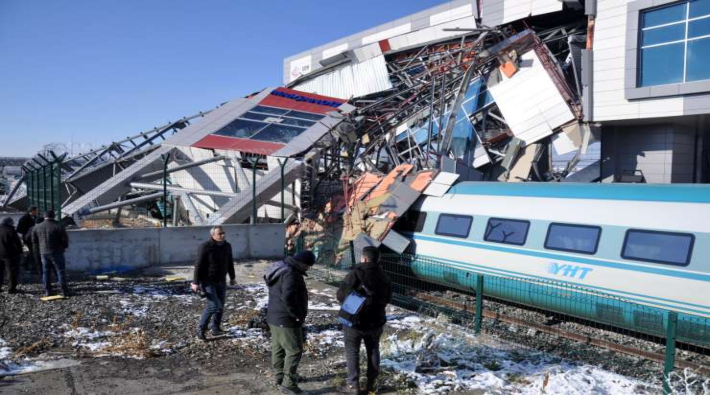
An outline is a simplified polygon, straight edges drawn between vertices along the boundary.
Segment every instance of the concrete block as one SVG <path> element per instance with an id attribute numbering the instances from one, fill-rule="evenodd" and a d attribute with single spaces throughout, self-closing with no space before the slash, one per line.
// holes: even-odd
<path id="1" fill-rule="evenodd" d="M 285 235 L 285 226 L 282 224 L 261 224 L 263 225 L 251 226 L 248 227 L 250 257 L 255 258 L 282 258 L 284 253 Z"/>
<path id="2" fill-rule="evenodd" d="M 68 231 L 69 241 L 69 247 L 66 252 L 67 271 L 88 271 L 107 270 L 113 268 L 134 268 L 145 267 L 160 263 L 160 241 L 158 228 L 146 228 L 144 229 L 98 229 L 72 230 Z"/>

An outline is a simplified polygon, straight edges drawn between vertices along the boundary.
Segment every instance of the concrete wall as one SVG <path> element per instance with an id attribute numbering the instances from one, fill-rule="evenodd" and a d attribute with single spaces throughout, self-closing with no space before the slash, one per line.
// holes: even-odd
<path id="1" fill-rule="evenodd" d="M 66 252 L 67 270 L 80 272 L 138 268 L 164 264 L 191 264 L 195 260 L 198 246 L 209 238 L 209 227 L 205 226 L 191 227 L 126 229 L 105 229 L 69 230 L 70 247 Z M 283 254 L 285 231 L 284 224 L 260 224 L 255 226 L 249 225 L 224 225 L 228 240 L 233 248 L 234 259 L 282 258 Z"/>

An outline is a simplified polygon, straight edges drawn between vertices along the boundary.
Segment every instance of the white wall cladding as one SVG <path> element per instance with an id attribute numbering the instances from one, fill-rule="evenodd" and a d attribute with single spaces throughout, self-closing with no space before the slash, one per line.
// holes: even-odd
<path id="1" fill-rule="evenodd" d="M 393 88 L 392 87 L 384 56 L 380 55 L 369 60 L 352 65 L 345 66 L 330 73 L 319 76 L 303 83 L 292 88 L 300 91 L 344 99 L 348 99 L 373 93 Z"/>
<path id="2" fill-rule="evenodd" d="M 413 32 L 388 39 L 392 50 L 401 50 L 410 47 L 418 46 L 452 37 L 452 32 L 444 30 L 457 28 L 468 29 L 472 29 L 477 27 L 474 16 L 467 16 Z"/>
<path id="3" fill-rule="evenodd" d="M 485 0 L 482 5 L 481 14 L 484 26 L 495 26 L 532 16 L 561 11 L 563 8 L 563 4 L 561 0 Z"/>
<path id="4" fill-rule="evenodd" d="M 405 23 L 405 24 L 398 26 L 370 35 L 366 36 L 362 38 L 362 45 L 365 45 L 376 42 L 410 32 L 412 29 L 411 23 Z"/>
<path id="5" fill-rule="evenodd" d="M 551 134 L 554 129 L 574 119 L 574 115 L 545 69 L 535 51 L 529 51 L 521 56 L 521 69 L 509 79 L 501 74 L 502 81 L 495 85 L 489 85 L 488 89 L 495 101 L 514 135 L 529 144 L 533 143 Z"/>
<path id="6" fill-rule="evenodd" d="M 394 38 L 410 32 L 417 32 L 438 25 L 449 23 L 458 19 L 477 16 L 477 0 L 451 0 L 439 5 L 372 28 L 322 45 L 294 55 L 284 59 L 283 82 L 287 84 L 295 80 L 291 72 L 307 74 L 302 72 L 305 68 L 312 72 L 321 68 L 320 61 L 338 54 L 346 49 L 353 50 L 369 43 L 375 43 L 380 40 Z M 303 62 L 310 55 L 310 68 L 298 63 L 299 59 Z M 460 32 L 447 32 L 447 37 L 455 37 L 460 36 Z M 551 0 L 534 0 L 547 2 Z M 441 38 L 437 38 L 427 41 L 432 41 Z"/>
<path id="7" fill-rule="evenodd" d="M 626 45 L 627 25 L 627 5 L 635 0 L 597 0 L 597 15 L 595 25 L 593 49 L 593 112 L 592 116 L 594 121 L 602 121 L 651 118 L 710 113 L 710 95 L 706 94 L 687 96 L 681 96 L 632 100 L 625 100 L 625 69 L 636 67 L 635 51 L 628 49 Z"/>
<path id="8" fill-rule="evenodd" d="M 450 9 L 433 15 L 429 18 L 431 27 L 432 26 L 469 16 L 473 16 L 473 4 L 468 4 L 462 6 Z"/>
<path id="9" fill-rule="evenodd" d="M 323 59 L 327 59 L 331 57 L 339 54 L 348 50 L 349 46 L 348 43 L 344 43 L 329 48 L 324 50 L 323 49 L 322 56 Z"/>

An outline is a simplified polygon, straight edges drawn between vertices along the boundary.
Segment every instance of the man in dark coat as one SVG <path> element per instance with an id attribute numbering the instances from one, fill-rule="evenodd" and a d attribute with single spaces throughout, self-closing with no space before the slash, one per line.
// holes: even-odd
<path id="1" fill-rule="evenodd" d="M 41 272 L 41 263 L 39 260 L 35 261 L 35 251 L 33 247 L 31 235 L 32 229 L 35 225 L 38 218 L 38 209 L 36 206 L 32 206 L 18 221 L 17 232 L 22 235 L 22 240 L 24 244 L 28 249 L 28 253 L 24 257 L 22 266 L 27 270 L 31 270 L 35 272 Z"/>
<path id="2" fill-rule="evenodd" d="M 8 273 L 8 294 L 20 293 L 17 289 L 18 271 L 19 261 L 22 254 L 22 246 L 21 241 L 14 226 L 14 222 L 12 218 L 8 217 L 3 219 L 0 225 L 0 291 L 4 282 L 4 275 L 6 268 Z"/>
<path id="3" fill-rule="evenodd" d="M 271 333 L 272 351 L 272 366 L 276 382 L 284 393 L 299 394 L 305 392 L 297 386 L 298 377 L 297 371 L 303 352 L 304 344 L 303 327 L 308 311 L 308 294 L 304 277 L 315 262 L 315 255 L 310 251 L 304 251 L 274 264 L 268 269 L 264 278 L 269 290 L 269 299 L 266 318 Z"/>
<path id="4" fill-rule="evenodd" d="M 226 296 L 226 277 L 228 273 L 231 286 L 236 285 L 232 248 L 231 244 L 227 242 L 225 232 L 222 227 L 217 226 L 211 229 L 211 238 L 199 247 L 198 255 L 194 269 L 193 280 L 191 287 L 194 292 L 202 291 L 206 297 L 207 305 L 200 319 L 197 336 L 201 340 L 206 340 L 205 333 L 211 320 L 211 331 L 213 335 L 217 336 L 223 333 L 221 326 Z"/>
<path id="5" fill-rule="evenodd" d="M 36 225 L 32 231 L 32 243 L 39 249 L 40 257 L 42 263 L 43 279 L 46 296 L 50 296 L 52 292 L 52 288 L 51 277 L 52 267 L 55 269 L 58 281 L 62 290 L 62 295 L 66 297 L 70 296 L 65 274 L 65 259 L 64 252 L 69 246 L 69 241 L 67 232 L 58 222 L 55 218 L 57 214 L 52 210 L 47 210 L 44 221 Z"/>
<path id="6" fill-rule="evenodd" d="M 379 263 L 379 250 L 375 247 L 370 246 L 364 248 L 361 255 L 361 263 L 357 266 L 346 276 L 337 293 L 337 298 L 342 304 L 351 292 L 355 291 L 368 298 L 358 315 L 358 319 L 352 327 L 344 327 L 344 336 L 347 370 L 348 371 L 346 384 L 338 389 L 339 392 L 359 394 L 359 380 L 360 372 L 359 359 L 360 343 L 364 342 L 367 355 L 367 392 L 374 392 L 376 380 L 380 372 L 380 358 L 379 343 L 386 320 L 385 308 L 392 300 L 392 289 L 391 282 Z"/>

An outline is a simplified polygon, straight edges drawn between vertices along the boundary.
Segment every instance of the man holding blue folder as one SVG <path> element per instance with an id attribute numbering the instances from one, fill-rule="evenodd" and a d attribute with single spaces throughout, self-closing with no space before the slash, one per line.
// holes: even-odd
<path id="1" fill-rule="evenodd" d="M 386 320 L 385 307 L 391 302 L 392 294 L 392 288 L 390 280 L 379 263 L 380 252 L 376 247 L 368 246 L 363 249 L 361 256 L 361 263 L 357 266 L 346 276 L 337 293 L 337 298 L 342 305 L 339 321 L 344 325 L 344 338 L 348 376 L 346 384 L 337 390 L 342 393 L 359 394 L 359 380 L 360 372 L 359 359 L 360 343 L 364 342 L 367 355 L 367 377 L 366 392 L 373 395 L 376 390 L 375 383 L 380 371 L 380 360 L 379 343 Z"/>

